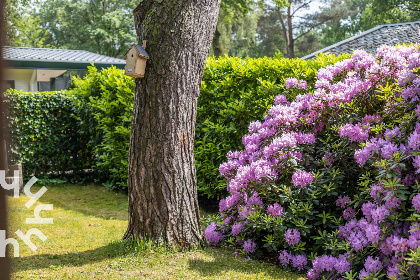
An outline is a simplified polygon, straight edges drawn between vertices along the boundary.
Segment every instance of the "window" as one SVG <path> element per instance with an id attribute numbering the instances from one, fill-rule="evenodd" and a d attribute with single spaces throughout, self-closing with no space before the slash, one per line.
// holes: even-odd
<path id="1" fill-rule="evenodd" d="M 4 90 L 11 89 L 15 89 L 15 81 L 13 80 L 5 80 L 3 83 L 3 88 Z"/>

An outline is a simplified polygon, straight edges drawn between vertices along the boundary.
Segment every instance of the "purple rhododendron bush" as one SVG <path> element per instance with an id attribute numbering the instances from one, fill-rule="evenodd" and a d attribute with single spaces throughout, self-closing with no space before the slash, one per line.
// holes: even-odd
<path id="1" fill-rule="evenodd" d="M 220 214 L 214 217 L 204 233 L 210 244 L 228 244 L 237 248 L 237 253 L 247 255 L 252 259 L 263 258 L 275 261 L 284 268 L 302 273 L 306 272 L 309 279 L 420 279 L 420 156 L 420 51 L 418 45 L 393 47 L 383 46 L 377 50 L 376 57 L 362 50 L 356 50 L 350 58 L 318 71 L 314 92 L 308 92 L 306 81 L 289 78 L 285 85 L 291 96 L 298 96 L 292 101 L 281 95 L 277 96 L 273 106 L 269 109 L 263 122 L 252 122 L 249 126 L 249 134 L 243 136 L 244 150 L 227 153 L 228 161 L 220 165 L 220 172 L 227 180 L 227 189 L 230 195 L 219 202 Z"/>

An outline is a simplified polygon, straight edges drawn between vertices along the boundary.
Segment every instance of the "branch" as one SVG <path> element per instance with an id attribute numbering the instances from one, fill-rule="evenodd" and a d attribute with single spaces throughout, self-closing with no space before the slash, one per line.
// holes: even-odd
<path id="1" fill-rule="evenodd" d="M 296 40 L 303 36 L 307 34 L 315 28 L 321 25 L 322 25 L 328 21 L 329 21 L 338 17 L 340 16 L 334 16 L 336 17 L 331 17 L 331 18 L 327 20 L 316 24 L 310 27 L 309 28 L 307 31 L 301 34 L 294 39 L 295 40 Z"/>
<path id="2" fill-rule="evenodd" d="M 288 44 L 288 43 L 289 39 L 288 41 L 287 31 L 286 24 L 285 26 L 283 15 L 280 10 L 279 12 L 280 18 L 280 22 L 282 26 L 283 34 L 285 41 L 286 39 L 286 44 Z"/>
<path id="3" fill-rule="evenodd" d="M 292 15 L 291 16 L 293 17 L 297 11 L 306 6 L 313 1 L 311 0 L 307 2 L 306 2 L 293 11 Z"/>
<path id="4" fill-rule="evenodd" d="M 297 18 L 305 20 L 313 20 L 309 17 L 308 19 L 308 16 L 294 16 L 294 18 Z"/>
<path id="5" fill-rule="evenodd" d="M 407 10 L 415 12 L 419 12 L 420 10 L 420 8 L 413 8 L 407 7 Z"/>

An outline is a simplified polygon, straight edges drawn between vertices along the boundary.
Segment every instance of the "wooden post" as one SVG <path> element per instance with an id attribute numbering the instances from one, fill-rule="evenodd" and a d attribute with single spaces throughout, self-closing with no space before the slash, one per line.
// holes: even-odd
<path id="1" fill-rule="evenodd" d="M 8 173 L 8 168 L 7 151 L 7 145 L 5 140 L 1 140 L 0 145 L 0 170 L 5 170 L 6 172 L 6 176 Z"/>
<path id="2" fill-rule="evenodd" d="M 0 1 L 0 79 L 1 85 L 3 80 L 3 60 L 2 47 L 5 43 L 4 20 L 4 1 Z M 7 235 L 7 218 L 6 199 L 4 189 L 0 186 L 0 230 L 5 230 Z M 6 132 L 5 108 L 4 99 L 3 88 L 0 88 L 0 140 L 6 140 Z M 10 275 L 9 266 L 9 262 L 8 258 L 0 258 L 0 280 L 9 280 L 9 273 Z M 4 160 L 1 161 L 3 166 L 5 162 L 4 157 L 0 157 Z"/>

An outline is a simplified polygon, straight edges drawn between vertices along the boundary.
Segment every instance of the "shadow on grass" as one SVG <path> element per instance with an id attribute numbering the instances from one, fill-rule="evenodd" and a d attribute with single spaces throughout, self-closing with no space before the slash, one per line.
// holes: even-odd
<path id="1" fill-rule="evenodd" d="M 71 253 L 59 255 L 51 254 L 35 255 L 12 259 L 12 271 L 17 272 L 35 269 L 67 267 L 79 266 L 99 262 L 107 259 L 110 261 L 118 257 L 130 254 L 132 251 L 129 244 L 123 241 L 116 241 L 105 246 L 92 250 L 81 252 Z"/>
<path id="2" fill-rule="evenodd" d="M 34 193 L 44 186 L 48 188 L 48 190 L 39 200 L 40 203 L 47 204 L 52 204 L 56 207 L 81 213 L 85 215 L 90 215 L 101 218 L 128 221 L 128 199 L 125 193 L 111 191 L 103 186 L 91 184 L 92 185 L 78 185 L 64 184 L 56 186 L 50 185 L 36 184 L 32 191 Z M 218 200 L 204 198 L 200 196 L 199 200 L 200 206 L 200 215 L 203 217 L 207 217 L 218 213 Z"/>
<path id="3" fill-rule="evenodd" d="M 209 261 L 201 259 L 189 259 L 189 269 L 197 271 L 201 277 L 210 277 L 220 275 L 224 271 L 229 271 L 247 274 L 258 274 L 260 273 L 274 279 L 302 279 L 302 277 L 293 273 L 281 270 L 280 267 L 273 264 L 250 260 L 240 256 L 233 256 L 233 251 L 218 249 L 209 249 L 206 250 L 209 256 L 213 257 L 213 260 Z"/>
<path id="4" fill-rule="evenodd" d="M 146 258 L 156 258 L 156 253 L 149 255 L 150 250 L 139 248 L 133 243 L 122 241 L 117 241 L 99 248 L 78 253 L 71 253 L 59 255 L 49 254 L 29 256 L 20 258 L 13 259 L 12 268 L 12 272 L 21 272 L 38 269 L 58 269 L 66 267 L 78 267 L 107 260 L 111 266 L 114 259 L 121 257 L 129 257 L 134 259 L 140 255 L 145 255 Z M 302 276 L 283 271 L 276 265 L 255 261 L 249 261 L 242 257 L 232 257 L 232 251 L 219 249 L 207 248 L 201 252 L 205 255 L 206 259 L 211 258 L 211 261 L 204 260 L 200 257 L 194 256 L 194 250 L 190 256 L 186 256 L 182 252 L 177 257 L 175 252 L 169 253 L 174 255 L 174 258 L 183 256 L 187 258 L 188 270 L 197 272 L 201 277 L 207 277 L 218 276 L 223 272 L 227 272 L 247 274 L 257 274 L 256 277 L 263 276 L 274 279 L 302 279 Z"/>

